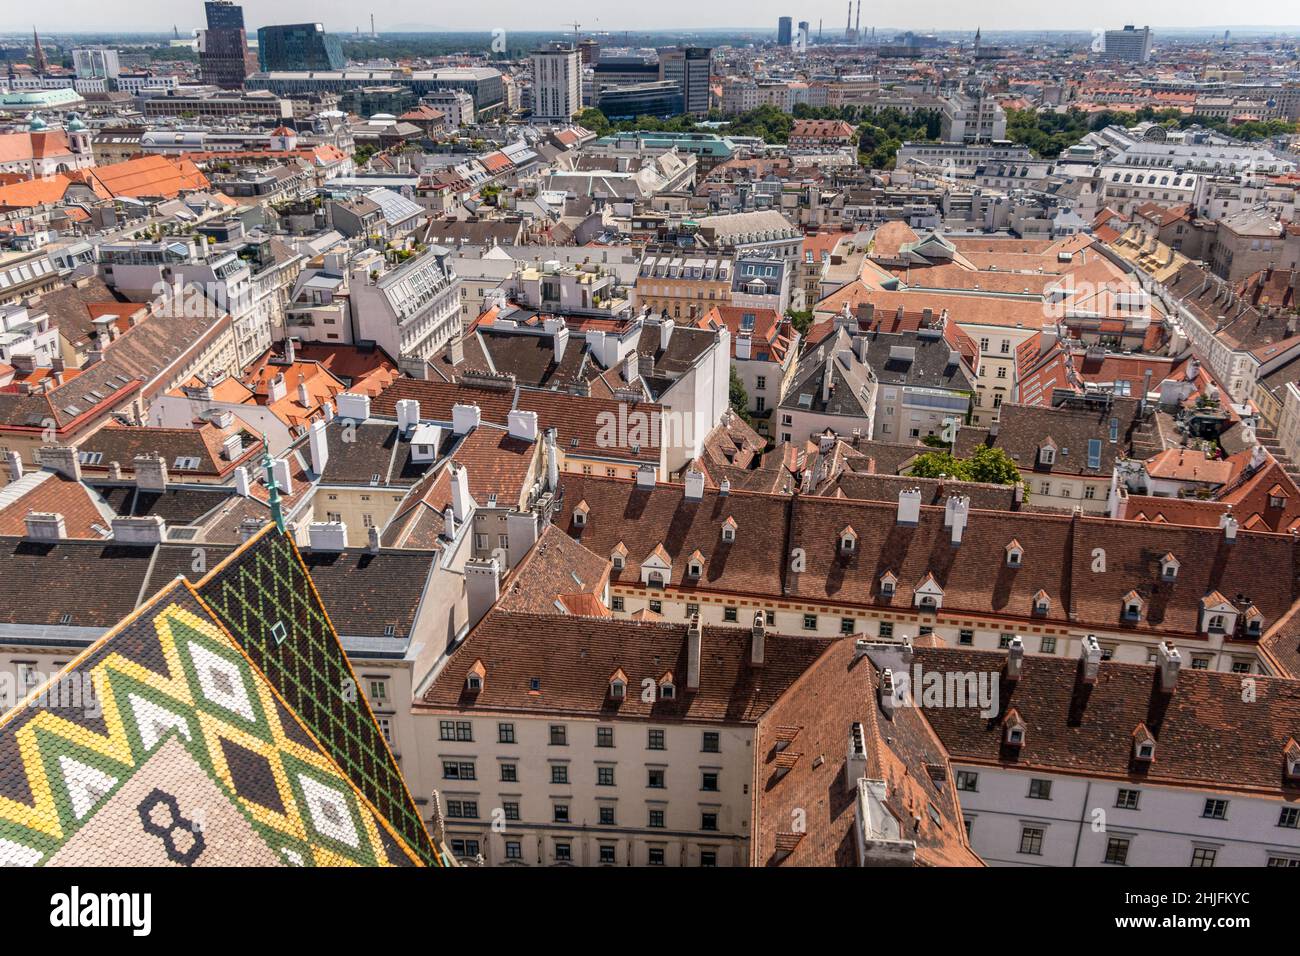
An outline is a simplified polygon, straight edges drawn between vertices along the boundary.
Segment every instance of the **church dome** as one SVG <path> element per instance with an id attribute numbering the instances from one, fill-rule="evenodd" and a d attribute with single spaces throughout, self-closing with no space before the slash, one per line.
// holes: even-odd
<path id="1" fill-rule="evenodd" d="M 33 113 L 29 122 L 29 131 L 34 132 L 41 132 L 47 129 L 46 123 L 39 114 Z"/>

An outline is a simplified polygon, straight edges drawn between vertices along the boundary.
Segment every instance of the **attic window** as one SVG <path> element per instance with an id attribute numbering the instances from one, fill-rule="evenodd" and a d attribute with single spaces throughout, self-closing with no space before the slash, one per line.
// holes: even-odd
<path id="1" fill-rule="evenodd" d="M 1022 566 L 1023 557 L 1024 551 L 1014 542 L 1006 548 L 1006 562 L 1008 567 L 1014 568 L 1018 568 Z"/>
<path id="2" fill-rule="evenodd" d="M 611 559 L 614 570 L 623 570 L 625 563 L 625 557 L 621 554 L 614 554 Z"/>
<path id="3" fill-rule="evenodd" d="M 728 518 L 727 522 L 725 522 L 722 528 L 722 541 L 729 543 L 734 542 L 736 535 L 736 524 L 732 519 Z"/>
<path id="4" fill-rule="evenodd" d="M 1007 728 L 1006 741 L 1010 746 L 1019 747 L 1023 745 L 1025 738 L 1025 730 L 1023 726 L 1016 725 Z"/>
<path id="5" fill-rule="evenodd" d="M 1263 617 L 1256 616 L 1247 620 L 1246 632 L 1249 636 L 1256 637 L 1260 636 L 1262 632 Z"/>
<path id="6" fill-rule="evenodd" d="M 675 698 L 675 684 L 666 681 L 660 684 L 660 699 L 665 700 L 670 700 Z"/>
<path id="7" fill-rule="evenodd" d="M 883 597 L 891 597 L 895 594 L 896 588 L 896 580 L 893 575 L 887 572 L 880 580 L 880 591 Z"/>
<path id="8" fill-rule="evenodd" d="M 576 527 L 584 527 L 587 519 L 587 512 L 578 510 L 575 510 L 573 514 L 573 521 Z"/>
<path id="9" fill-rule="evenodd" d="M 842 553 L 846 554 L 850 554 L 854 552 L 856 547 L 856 534 L 851 527 L 841 531 L 839 539 L 839 548 Z"/>
<path id="10" fill-rule="evenodd" d="M 386 624 L 384 628 L 384 636 L 389 637 L 395 636 L 396 632 L 396 624 Z"/>
<path id="11" fill-rule="evenodd" d="M 1040 590 L 1034 597 L 1033 606 L 1033 610 L 1035 614 L 1046 614 L 1050 608 L 1050 597 L 1044 592 Z"/>
<path id="12" fill-rule="evenodd" d="M 1041 464 L 1050 466 L 1055 463 L 1056 457 L 1056 451 L 1055 447 L 1048 445 L 1040 448 L 1039 455 L 1039 460 Z"/>
<path id="13" fill-rule="evenodd" d="M 1154 759 L 1154 754 L 1155 742 L 1148 739 L 1142 739 L 1136 744 L 1135 753 L 1137 761 L 1149 762 Z"/>
<path id="14" fill-rule="evenodd" d="M 692 560 L 688 565 L 688 574 L 692 577 L 699 577 L 702 572 L 702 567 L 699 561 Z"/>
<path id="15" fill-rule="evenodd" d="M 620 679 L 616 679 L 610 682 L 610 697 L 618 701 L 624 699 L 626 691 L 626 683 Z"/>
<path id="16" fill-rule="evenodd" d="M 1176 558 L 1171 554 L 1166 554 L 1161 563 L 1161 576 L 1162 580 L 1168 582 L 1176 579 L 1180 565 Z"/>
<path id="17" fill-rule="evenodd" d="M 177 470 L 196 470 L 200 464 L 200 459 L 192 456 L 179 456 L 174 460 L 173 467 Z"/>
<path id="18" fill-rule="evenodd" d="M 1124 610 L 1124 615 L 1127 620 L 1136 621 L 1140 619 L 1142 606 L 1140 599 L 1134 598 L 1130 598 L 1125 601 Z"/>
<path id="19" fill-rule="evenodd" d="M 482 689 L 482 678 L 477 674 L 470 674 L 467 678 L 466 685 L 468 690 L 476 693 Z"/>

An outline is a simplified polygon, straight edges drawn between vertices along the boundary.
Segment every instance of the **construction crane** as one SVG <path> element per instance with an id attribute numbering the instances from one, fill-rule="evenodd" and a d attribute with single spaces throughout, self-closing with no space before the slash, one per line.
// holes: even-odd
<path id="1" fill-rule="evenodd" d="M 574 48 L 577 49 L 579 40 L 580 23 L 574 22 L 571 24 L 563 24 L 566 26 L 572 26 L 574 31 L 575 40 L 574 41 Z"/>

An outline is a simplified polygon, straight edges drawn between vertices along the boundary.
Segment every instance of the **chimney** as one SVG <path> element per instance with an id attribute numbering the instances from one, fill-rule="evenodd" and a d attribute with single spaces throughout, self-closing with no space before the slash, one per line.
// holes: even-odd
<path id="1" fill-rule="evenodd" d="M 111 521 L 112 536 L 114 540 L 124 544 L 158 544 L 165 540 L 166 532 L 166 523 L 161 516 L 153 515 L 144 517 L 116 518 Z"/>
<path id="2" fill-rule="evenodd" d="M 162 492 L 166 490 L 168 485 L 168 468 L 161 456 L 154 454 L 146 454 L 133 457 L 133 465 L 136 487 L 141 490 Z"/>
<path id="3" fill-rule="evenodd" d="M 454 404 L 452 410 L 452 416 L 453 434 L 457 436 L 465 435 L 479 426 L 481 422 L 481 410 L 477 404 Z"/>
<path id="4" fill-rule="evenodd" d="M 309 546 L 313 551 L 334 552 L 341 552 L 347 549 L 347 527 L 345 523 L 340 521 L 327 521 L 325 522 L 313 522 L 308 525 Z"/>
<path id="5" fill-rule="evenodd" d="M 860 364 L 866 364 L 869 351 L 869 337 L 865 334 L 854 337 L 853 342 L 855 353 Z"/>
<path id="6" fill-rule="evenodd" d="M 33 540 L 61 540 L 67 537 L 66 527 L 64 516 L 60 513 L 39 512 L 31 511 L 25 517 L 26 538 Z"/>
<path id="7" fill-rule="evenodd" d="M 882 670 L 879 682 L 879 706 L 887 718 L 892 720 L 897 704 L 896 690 L 893 671 L 889 667 Z"/>
<path id="8" fill-rule="evenodd" d="M 751 662 L 752 666 L 760 666 L 764 665 L 766 628 L 764 612 L 756 611 L 754 615 L 752 627 Z"/>
<path id="9" fill-rule="evenodd" d="M 719 496 L 726 497 L 730 495 L 731 485 L 729 479 L 724 478 L 721 482 L 718 490 Z"/>
<path id="10" fill-rule="evenodd" d="M 748 332 L 741 332 L 736 339 L 735 355 L 737 360 L 750 360 L 752 352 L 752 335 Z"/>
<path id="11" fill-rule="evenodd" d="M 372 525 L 368 528 L 367 543 L 367 552 L 371 554 L 377 554 L 380 550 L 380 542 L 379 531 L 376 526 Z"/>
<path id="12" fill-rule="evenodd" d="M 233 461 L 238 459 L 243 453 L 243 445 L 242 434 L 236 433 L 226 437 L 222 443 L 222 450 L 221 454 L 224 459 L 228 461 Z"/>
<path id="13" fill-rule="evenodd" d="M 1008 656 L 1006 668 L 1006 676 L 1009 681 L 1017 681 L 1021 678 L 1024 656 L 1024 646 L 1023 639 L 1018 635 L 1012 638 L 1008 646 Z"/>
<path id="14" fill-rule="evenodd" d="M 654 466 L 649 464 L 643 464 L 638 467 L 636 478 L 636 484 L 638 489 L 654 489 L 656 482 L 656 470 Z"/>
<path id="15" fill-rule="evenodd" d="M 659 340 L 659 350 L 663 351 L 667 349 L 674 330 L 675 324 L 673 320 L 669 318 L 665 318 L 660 321 L 659 328 L 660 333 Z"/>
<path id="16" fill-rule="evenodd" d="M 278 373 L 268 381 L 267 398 L 269 404 L 274 403 L 283 399 L 287 393 L 287 385 L 283 373 Z"/>
<path id="17" fill-rule="evenodd" d="M 472 510 L 474 503 L 468 487 L 468 478 L 466 469 L 453 462 L 451 466 L 452 470 L 452 506 L 456 520 L 461 523 L 467 520 Z"/>
<path id="18" fill-rule="evenodd" d="M 557 365 L 561 363 L 564 357 L 570 335 L 568 328 L 562 323 L 553 334 L 553 341 L 554 361 Z"/>
<path id="19" fill-rule="evenodd" d="M 859 780 L 866 776 L 867 768 L 867 756 L 865 744 L 865 735 L 862 723 L 856 721 L 851 725 L 848 751 L 845 767 L 845 787 L 847 791 L 854 793 L 857 789 Z"/>
<path id="20" fill-rule="evenodd" d="M 293 484 L 290 472 L 289 461 L 285 458 L 275 458 L 272 463 L 272 471 L 277 487 L 282 495 L 291 495 L 293 491 Z"/>
<path id="21" fill-rule="evenodd" d="M 80 457 L 77 449 L 70 446 L 48 445 L 40 448 L 37 457 L 39 464 L 75 481 L 80 481 L 81 477 Z"/>
<path id="22" fill-rule="evenodd" d="M 630 384 L 635 383 L 639 378 L 639 372 L 638 357 L 636 351 L 632 351 L 627 354 L 624 363 L 623 376 L 624 380 Z"/>
<path id="23" fill-rule="evenodd" d="M 20 453 L 16 451 L 10 450 L 6 454 L 7 467 L 10 481 L 17 481 L 21 479 L 23 475 L 23 466 Z"/>
<path id="24" fill-rule="evenodd" d="M 397 426 L 400 432 L 404 434 L 419 425 L 420 416 L 420 405 L 418 401 L 410 399 L 401 399 L 396 402 Z"/>
<path id="25" fill-rule="evenodd" d="M 463 338 L 458 335 L 451 342 L 448 347 L 448 355 L 450 363 L 453 367 L 458 366 L 464 362 L 464 349 Z"/>
<path id="26" fill-rule="evenodd" d="M 246 466 L 241 465 L 234 470 L 234 486 L 237 494 L 241 497 L 249 497 L 251 489 L 251 483 L 249 473 Z"/>
<path id="27" fill-rule="evenodd" d="M 500 594 L 500 568 L 495 558 L 467 561 L 464 567 L 467 602 L 468 628 L 471 629 L 478 624 L 496 602 Z"/>
<path id="28" fill-rule="evenodd" d="M 698 501 L 702 500 L 705 484 L 705 474 L 695 469 L 691 469 L 686 472 L 685 479 L 685 499 L 689 501 Z"/>
<path id="29" fill-rule="evenodd" d="M 529 410 L 511 410 L 508 414 L 508 432 L 511 437 L 529 442 L 536 442 L 538 435 L 538 417 L 537 412 Z"/>
<path id="30" fill-rule="evenodd" d="M 309 442 L 309 449 L 312 471 L 317 476 L 322 475 L 328 462 L 329 451 L 326 433 L 327 423 L 321 420 L 317 420 L 310 426 L 308 434 Z"/>
<path id="31" fill-rule="evenodd" d="M 558 453 L 556 439 L 556 429 L 550 427 L 545 434 L 546 470 L 547 490 L 554 492 L 558 487 Z"/>
<path id="32" fill-rule="evenodd" d="M 1094 634 L 1089 634 L 1081 641 L 1081 660 L 1083 673 L 1082 677 L 1083 683 L 1090 685 L 1095 683 L 1097 678 L 1101 659 L 1101 649 Z"/>
<path id="33" fill-rule="evenodd" d="M 297 389 L 297 403 L 304 408 L 310 408 L 312 405 L 312 399 L 304 378 L 300 373 Z"/>
<path id="34" fill-rule="evenodd" d="M 951 531 L 951 543 L 955 547 L 961 544 L 969 513 L 970 501 L 969 497 L 953 495 L 948 498 L 946 509 L 946 522 L 949 526 Z"/>
<path id="35" fill-rule="evenodd" d="M 833 370 L 833 360 L 828 358 L 824 365 L 823 370 L 821 389 L 821 400 L 824 404 L 829 402 L 833 388 L 832 382 Z"/>
<path id="36" fill-rule="evenodd" d="M 921 495 L 919 488 L 900 491 L 898 497 L 897 524 L 915 527 L 919 522 Z"/>
<path id="37" fill-rule="evenodd" d="M 1230 544 L 1235 542 L 1238 529 L 1238 522 L 1230 512 L 1224 512 L 1220 517 L 1220 526 L 1223 530 L 1225 540 Z"/>
<path id="38" fill-rule="evenodd" d="M 1182 662 L 1181 652 L 1171 642 L 1162 641 L 1158 649 L 1157 663 L 1160 673 L 1161 690 L 1165 693 L 1172 693 L 1175 689 Z"/>
<path id="39" fill-rule="evenodd" d="M 370 417 L 370 396 L 365 394 L 342 392 L 336 396 L 337 411 L 340 417 L 358 421 L 364 421 Z"/>
<path id="40" fill-rule="evenodd" d="M 702 630 L 698 612 L 693 614 L 687 630 L 688 657 L 687 676 L 687 688 L 691 690 L 699 690 L 702 644 Z"/>
<path id="41" fill-rule="evenodd" d="M 455 539 L 457 528 L 457 524 L 453 508 L 449 505 L 444 509 L 443 516 L 444 523 L 443 536 L 448 542 Z"/>
<path id="42" fill-rule="evenodd" d="M 284 342 L 283 355 L 283 360 L 286 365 L 291 365 L 295 363 L 296 359 L 296 344 L 293 337 L 287 337 Z"/>

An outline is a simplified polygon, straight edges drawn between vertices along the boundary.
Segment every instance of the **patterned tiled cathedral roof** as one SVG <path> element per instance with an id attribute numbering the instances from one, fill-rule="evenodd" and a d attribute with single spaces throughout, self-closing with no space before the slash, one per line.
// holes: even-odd
<path id="1" fill-rule="evenodd" d="M 179 578 L 110 631 L 0 720 L 0 865 L 270 866 L 275 865 L 439 865 L 444 863 L 424 828 L 292 541 L 269 525 L 195 586 Z"/>

